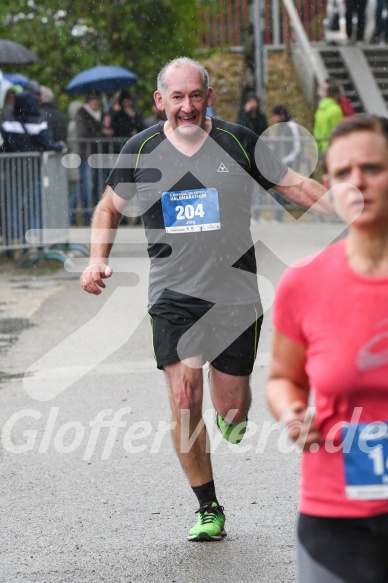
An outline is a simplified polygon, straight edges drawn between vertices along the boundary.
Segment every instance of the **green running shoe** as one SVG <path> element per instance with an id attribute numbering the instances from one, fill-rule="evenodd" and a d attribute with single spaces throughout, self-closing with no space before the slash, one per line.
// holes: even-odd
<path id="1" fill-rule="evenodd" d="M 219 541 L 228 534 L 224 531 L 224 526 L 226 518 L 223 512 L 224 508 L 215 502 L 202 507 L 197 511 L 198 515 L 197 524 L 191 529 L 187 538 L 190 541 Z"/>
<path id="2" fill-rule="evenodd" d="M 216 412 L 216 422 L 218 427 L 224 438 L 232 444 L 236 444 L 240 443 L 243 438 L 246 431 L 248 420 L 247 418 L 243 421 L 237 424 L 228 423 Z"/>

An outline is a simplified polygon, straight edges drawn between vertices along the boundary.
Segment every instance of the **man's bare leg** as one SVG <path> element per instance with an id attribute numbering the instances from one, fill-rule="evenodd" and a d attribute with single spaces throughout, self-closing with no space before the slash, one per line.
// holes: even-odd
<path id="1" fill-rule="evenodd" d="M 209 364 L 209 382 L 211 395 L 213 404 L 217 412 L 229 423 L 237 424 L 246 420 L 251 403 L 250 376 L 239 376 L 229 375 L 219 371 Z"/>
<path id="2" fill-rule="evenodd" d="M 209 380 L 210 388 L 213 404 L 216 410 L 216 423 L 225 440 L 233 444 L 239 444 L 246 432 L 248 411 L 251 403 L 251 392 L 249 382 L 249 375 L 245 376 L 237 376 L 225 374 L 210 366 L 209 371 Z"/>
<path id="3" fill-rule="evenodd" d="M 215 488 L 213 480 L 207 431 L 202 415 L 203 387 L 203 379 L 202 368 L 192 368 L 186 365 L 200 365 L 199 357 L 171 364 L 164 367 L 168 383 L 172 420 L 176 422 L 172 431 L 175 447 L 182 466 L 200 504 L 197 522 L 190 530 L 188 540 L 193 541 L 218 541 L 226 536 L 224 511 L 216 499 Z M 193 440 L 188 444 L 188 439 Z"/>
<path id="4" fill-rule="evenodd" d="M 191 486 L 198 486 L 210 482 L 213 478 L 210 457 L 210 449 L 208 445 L 208 436 L 202 416 L 203 384 L 202 368 L 192 368 L 186 365 L 199 363 L 199 357 L 166 365 L 164 369 L 167 379 L 172 418 L 174 423 L 172 435 L 176 451 L 181 464 Z M 192 437 L 194 432 L 199 433 L 188 448 L 188 440 Z"/>

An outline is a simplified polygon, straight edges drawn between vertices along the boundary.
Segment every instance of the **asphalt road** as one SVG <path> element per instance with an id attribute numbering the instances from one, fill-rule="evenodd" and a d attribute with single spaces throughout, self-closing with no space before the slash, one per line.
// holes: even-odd
<path id="1" fill-rule="evenodd" d="M 262 240 L 257 246 L 264 303 L 267 308 L 258 357 L 252 378 L 253 401 L 248 435 L 238 447 L 221 440 L 215 426 L 207 392 L 203 411 L 212 439 L 214 472 L 219 500 L 225 506 L 227 538 L 219 543 L 188 543 L 185 536 L 195 521 L 196 500 L 189 488 L 174 453 L 168 431 L 169 413 L 163 375 L 154 365 L 145 296 L 147 263 L 142 257 L 130 261 L 138 275 L 116 272 L 101 297 L 89 296 L 79 288 L 78 274 L 61 269 L 51 275 L 35 276 L 33 270 L 12 270 L 1 274 L 0 309 L 0 424 L 2 432 L 1 469 L 1 539 L 0 583 L 122 583 L 233 583 L 290 583 L 295 581 L 294 552 L 298 489 L 299 452 L 292 451 L 266 409 L 263 391 L 268 362 L 271 332 L 270 308 L 277 279 L 288 262 L 324 247 L 342 232 L 342 226 L 324 223 L 284 224 L 265 223 L 253 225 Z M 125 245 L 116 245 L 113 255 L 119 263 L 129 255 Z"/>

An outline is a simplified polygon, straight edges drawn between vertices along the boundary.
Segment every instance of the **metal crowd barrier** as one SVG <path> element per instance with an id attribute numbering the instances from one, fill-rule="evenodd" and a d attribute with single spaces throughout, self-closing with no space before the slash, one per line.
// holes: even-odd
<path id="1" fill-rule="evenodd" d="M 24 237 L 25 232 L 30 228 L 39 227 L 42 220 L 41 207 L 40 203 L 42 180 L 41 174 L 42 158 L 40 153 L 30 153 L 0 154 L 0 202 L 1 250 L 23 249 L 29 246 Z"/>
<path id="2" fill-rule="evenodd" d="M 8 153 L 0 154 L 0 253 L 6 253 L 14 256 L 16 251 L 19 258 L 27 262 L 32 263 L 42 258 L 49 258 L 65 261 L 67 257 L 66 253 L 70 248 L 67 239 L 69 224 L 68 189 L 68 177 L 66 168 L 62 165 L 62 155 L 54 152 L 28 152 L 24 153 Z M 44 236 L 45 230 L 55 230 L 58 234 L 58 240 L 47 243 Z M 87 249 L 77 245 L 78 250 L 83 254 L 87 254 Z"/>
<path id="3" fill-rule="evenodd" d="M 92 168 L 88 163 L 89 156 L 97 154 L 107 154 L 111 155 L 118 154 L 127 140 L 126 138 L 92 138 L 88 139 L 72 139 L 67 142 L 69 153 L 75 154 L 73 158 L 74 162 L 74 168 L 68 168 L 69 191 L 70 225 L 78 225 L 89 226 L 93 211 L 105 189 L 105 181 L 110 172 L 111 168 Z"/>
<path id="4" fill-rule="evenodd" d="M 317 142 L 307 130 L 298 126 L 299 135 L 295 144 L 295 137 L 290 135 L 285 122 L 269 127 L 261 138 L 273 152 L 291 168 L 306 178 L 311 177 L 320 181 L 322 174 L 322 163 L 318 155 Z M 253 195 L 252 210 L 252 216 L 256 219 L 283 221 L 292 220 L 291 217 L 310 222 L 339 222 L 338 218 L 334 216 L 330 217 L 317 212 L 306 212 L 306 209 L 282 197 L 273 188 L 268 192 L 257 186 Z M 290 152 L 299 152 L 293 161 L 289 161 Z"/>

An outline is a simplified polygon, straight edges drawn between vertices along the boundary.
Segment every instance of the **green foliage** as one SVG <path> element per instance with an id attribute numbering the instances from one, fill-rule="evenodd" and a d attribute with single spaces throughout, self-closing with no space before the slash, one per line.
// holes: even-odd
<path id="1" fill-rule="evenodd" d="M 65 106 L 69 99 L 64 92 L 64 88 L 74 75 L 83 70 L 99 64 L 123 66 L 136 73 L 140 79 L 135 91 L 145 107 L 149 107 L 155 87 L 157 72 L 165 62 L 176 56 L 185 55 L 191 56 L 197 45 L 199 24 L 197 14 L 198 6 L 196 0 L 112 0 L 106 3 L 95 0 L 25 0 L 2 0 L 0 7 L 0 38 L 18 41 L 37 54 L 41 60 L 38 64 L 21 67 L 4 66 L 3 70 L 21 72 L 52 88 L 60 105 Z"/>

